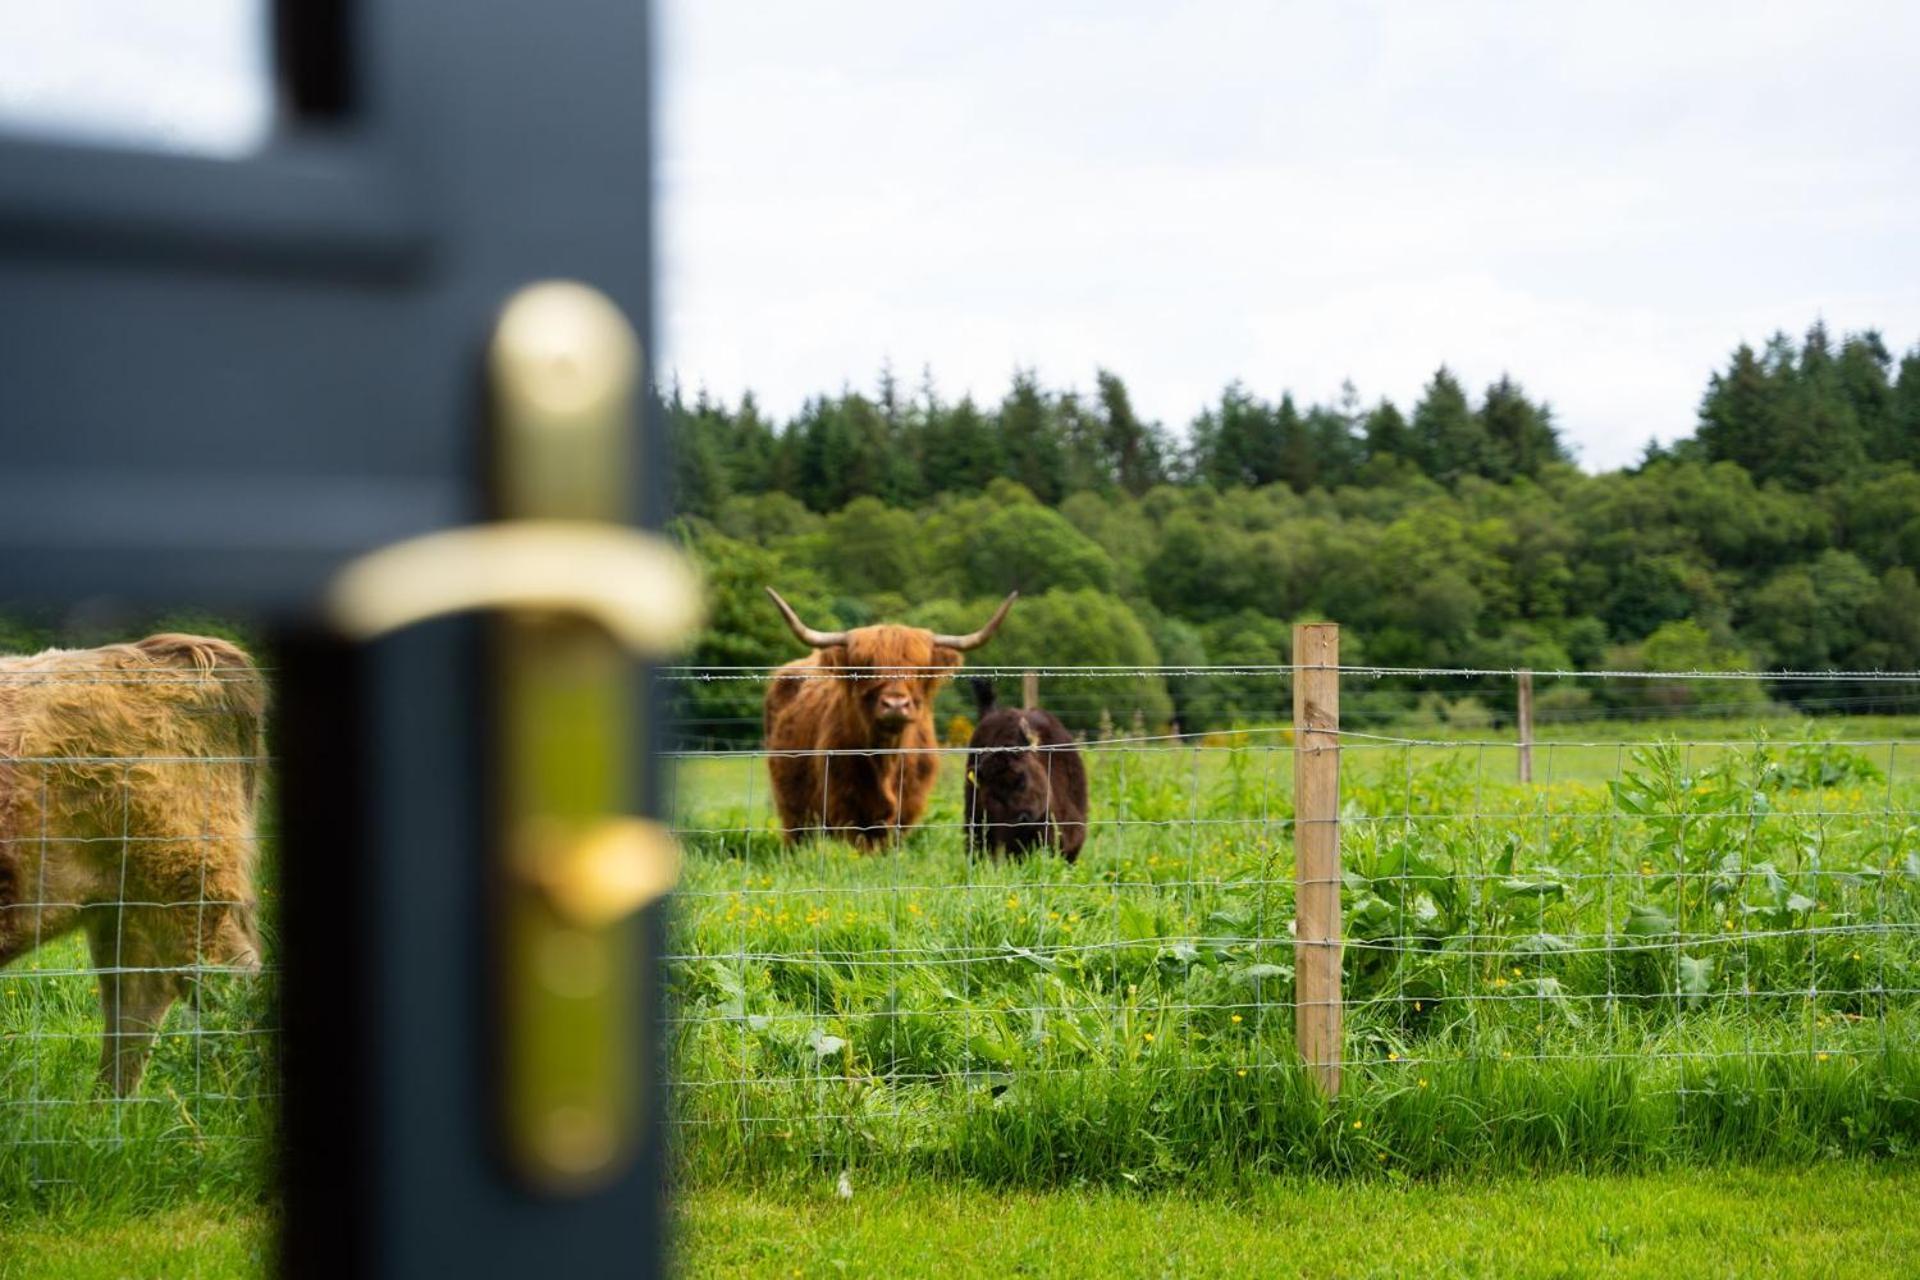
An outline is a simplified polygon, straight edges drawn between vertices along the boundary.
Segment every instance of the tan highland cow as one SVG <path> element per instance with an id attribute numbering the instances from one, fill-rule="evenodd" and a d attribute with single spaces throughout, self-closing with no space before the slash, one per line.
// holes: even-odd
<path id="1" fill-rule="evenodd" d="M 105 1022 L 101 1069 L 102 1084 L 121 1096 L 134 1089 L 166 1012 L 198 971 L 210 967 L 258 970 L 260 959 L 254 924 L 255 821 L 261 766 L 266 684 L 243 650 L 217 639 L 167 633 L 129 644 L 0 658 L 0 966 L 76 929 L 85 930 L 99 982 Z"/>

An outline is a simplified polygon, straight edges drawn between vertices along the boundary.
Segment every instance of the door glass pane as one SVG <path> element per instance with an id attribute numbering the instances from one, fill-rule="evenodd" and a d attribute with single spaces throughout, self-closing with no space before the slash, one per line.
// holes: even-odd
<path id="1" fill-rule="evenodd" d="M 267 0 L 60 0 L 0 0 L 0 134 L 223 156 L 244 154 L 260 146 L 273 124 L 274 96 Z"/>

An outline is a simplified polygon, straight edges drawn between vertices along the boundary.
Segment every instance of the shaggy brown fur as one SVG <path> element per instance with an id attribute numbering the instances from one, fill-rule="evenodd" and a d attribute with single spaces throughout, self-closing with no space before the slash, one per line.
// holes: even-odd
<path id="1" fill-rule="evenodd" d="M 165 1013 L 201 967 L 259 968 L 259 944 L 253 923 L 255 835 L 267 686 L 243 650 L 217 639 L 167 633 L 132 644 L 0 658 L 0 966 L 79 927 L 87 934 L 105 1016 L 101 1081 L 119 1095 L 134 1088 Z"/>
<path id="2" fill-rule="evenodd" d="M 1053 845 L 1070 864 L 1076 861 L 1087 835 L 1088 785 L 1083 761 L 1066 727 L 1050 712 L 996 707 L 991 681 L 974 681 L 979 724 L 970 741 L 964 800 L 968 850 L 1023 855 L 1039 845 Z"/>
<path id="3" fill-rule="evenodd" d="M 824 829 L 869 849 L 918 823 L 939 768 L 931 708 L 938 688 L 964 660 L 958 651 L 934 644 L 931 631 L 896 625 L 876 625 L 849 631 L 844 644 L 829 646 L 783 666 L 771 681 L 765 702 L 765 736 L 773 789 L 787 841 Z M 906 699 L 906 719 L 890 723 L 879 714 L 883 703 L 898 704 Z M 926 668 L 917 672 L 884 672 L 883 668 Z M 823 756 L 822 750 L 855 754 Z"/>

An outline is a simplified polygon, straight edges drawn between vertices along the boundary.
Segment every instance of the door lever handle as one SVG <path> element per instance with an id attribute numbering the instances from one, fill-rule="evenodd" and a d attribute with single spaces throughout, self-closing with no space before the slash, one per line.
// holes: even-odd
<path id="1" fill-rule="evenodd" d="M 492 929 L 499 1130 L 507 1160 L 522 1182 L 548 1194 L 580 1193 L 618 1177 L 640 1149 L 655 1058 L 647 1016 L 653 942 L 639 912 L 669 892 L 679 875 L 679 851 L 666 827 L 635 815 L 645 728 L 635 664 L 684 647 L 702 621 L 702 591 L 690 559 L 660 537 L 627 527 L 639 349 L 632 328 L 608 298 L 576 282 L 546 282 L 523 289 L 502 309 L 489 354 L 496 520 L 424 535 L 369 553 L 343 569 L 327 593 L 328 617 L 348 636 L 367 640 L 443 614 L 486 610 L 498 739 L 491 752 L 495 861 Z"/>
<path id="2" fill-rule="evenodd" d="M 365 640 L 442 615 L 481 610 L 581 616 L 598 624 L 635 658 L 654 658 L 680 650 L 700 624 L 702 607 L 699 581 L 687 558 L 659 537 L 601 521 L 511 520 L 430 533 L 374 551 L 349 564 L 334 580 L 328 594 L 328 615 L 348 637 Z"/>

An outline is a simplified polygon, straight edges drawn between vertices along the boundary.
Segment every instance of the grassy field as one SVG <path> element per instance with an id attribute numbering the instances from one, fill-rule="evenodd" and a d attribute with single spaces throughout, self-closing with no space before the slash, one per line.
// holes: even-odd
<path id="1" fill-rule="evenodd" d="M 1867 721 L 1761 744 L 1720 724 L 1659 726 L 1665 746 L 1594 733 L 1539 749 L 1533 786 L 1514 783 L 1511 747 L 1354 739 L 1343 762 L 1348 1088 L 1328 1106 L 1293 1066 L 1291 759 L 1284 733 L 1221 735 L 1202 748 L 1109 743 L 1088 754 L 1096 825 L 1080 863 L 970 861 L 960 842 L 956 763 L 925 822 L 899 850 L 868 856 L 829 840 L 784 850 L 775 836 L 758 758 L 683 760 L 679 818 L 690 854 L 677 931 L 675 1053 L 683 1172 L 697 1184 L 841 1167 L 1045 1187 L 1085 1180 L 1170 1185 L 1247 1169 L 1498 1173 L 1523 1168 L 1640 1168 L 1666 1161 L 1909 1153 L 1919 1141 L 1920 850 L 1913 829 L 1920 774 L 1916 748 L 1889 742 L 1910 726 Z"/>
<path id="2" fill-rule="evenodd" d="M 1323 1102 L 1292 1065 L 1292 763 L 1284 732 L 1215 735 L 1201 747 L 1108 743 L 1090 753 L 1096 829 L 1080 863 L 970 861 L 959 838 L 960 763 L 949 762 L 928 821 L 898 849 L 870 856 L 829 840 L 782 848 L 765 791 L 764 761 L 746 756 L 678 761 L 679 815 L 689 859 L 672 941 L 676 1161 L 692 1274 L 772 1274 L 755 1261 L 886 1273 L 921 1224 L 945 1274 L 1032 1272 L 1230 1274 L 1233 1251 L 1274 1249 L 1312 1275 L 1371 1248 L 1381 1269 L 1572 1271 L 1675 1267 L 1689 1246 L 1781 1275 L 1820 1270 L 1819 1259 L 1911 1257 L 1912 1239 L 1869 1202 L 1911 1191 L 1920 1114 L 1920 722 L 1869 719 L 1770 729 L 1769 742 L 1721 722 L 1583 727 L 1537 750 L 1535 784 L 1514 783 L 1511 746 L 1421 734 L 1350 738 L 1343 764 L 1348 1070 L 1341 1099 Z M 0 971 L 0 1275 L 247 1274 L 257 1268 L 271 1219 L 261 1206 L 272 1132 L 271 981 L 211 978 L 195 1012 L 176 1008 L 138 1099 L 114 1104 L 93 1096 L 100 1014 L 83 947 L 68 940 Z M 1291 1232 L 1318 1197 L 1356 1216 L 1347 1236 Z M 1736 1209 L 1744 1196 L 1779 1205 L 1774 1221 Z M 843 1171 L 858 1189 L 852 1207 L 829 1194 Z M 1391 1212 L 1431 1228 L 1382 1230 Z M 1535 1231 L 1545 1214 L 1563 1215 L 1565 1232 Z M 811 1253 L 779 1252 L 807 1232 Z"/>
<path id="3" fill-rule="evenodd" d="M 1403 1183 L 1274 1179 L 1229 1196 L 1096 1190 L 1007 1193 L 948 1186 L 879 1187 L 846 1203 L 825 1195 L 802 1196 L 723 1188 L 695 1192 L 680 1206 L 682 1273 L 689 1280 L 831 1275 L 890 1277 L 1235 1277 L 1582 1276 L 1879 1277 L 1909 1273 L 1920 1259 L 1920 1219 L 1889 1209 L 1920 1191 L 1920 1178 L 1909 1170 L 1842 1165 L 1811 1172 L 1675 1172 L 1655 1175 Z"/>
<path id="4" fill-rule="evenodd" d="M 1275 1178 L 1223 1193 L 1145 1193 L 1123 1190 L 1005 1191 L 922 1183 L 855 1186 L 852 1201 L 841 1201 L 823 1186 L 813 1192 L 721 1186 L 690 1191 L 675 1203 L 677 1271 L 689 1280 L 831 1275 L 889 1277 L 1129 1277 L 1595 1275 L 1600 1276 L 1883 1277 L 1910 1273 L 1920 1258 L 1920 1218 L 1896 1210 L 1920 1193 L 1920 1176 L 1908 1166 L 1833 1163 L 1811 1170 L 1686 1170 L 1608 1177 L 1565 1175 L 1540 1179 L 1341 1182 Z M 272 1250 L 270 1213 L 197 1204 L 143 1216 L 0 1217 L 0 1280 L 119 1280 L 123 1277 L 240 1278 L 263 1275 Z"/>

